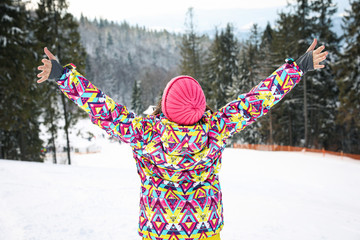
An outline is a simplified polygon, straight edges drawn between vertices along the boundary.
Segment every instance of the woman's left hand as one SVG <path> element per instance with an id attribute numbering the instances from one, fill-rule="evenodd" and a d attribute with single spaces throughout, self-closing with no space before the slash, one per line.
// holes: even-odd
<path id="1" fill-rule="evenodd" d="M 306 52 L 313 51 L 313 65 L 314 69 L 324 68 L 326 66 L 324 65 L 320 65 L 320 61 L 321 62 L 325 60 L 326 60 L 326 56 L 328 55 L 328 51 L 322 52 L 325 48 L 325 46 L 324 45 L 319 47 L 315 50 L 314 50 L 317 44 L 317 39 L 315 38 L 313 42 L 310 46 Z"/>

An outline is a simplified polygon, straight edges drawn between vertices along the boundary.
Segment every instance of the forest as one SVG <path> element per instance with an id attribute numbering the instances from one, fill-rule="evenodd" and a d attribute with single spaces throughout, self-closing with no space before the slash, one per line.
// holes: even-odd
<path id="1" fill-rule="evenodd" d="M 44 56 L 43 49 L 46 45 L 57 57 L 62 65 L 73 62 L 79 71 L 116 101 L 127 106 L 138 115 L 144 115 L 144 110 L 157 103 L 167 82 L 178 74 L 190 75 L 199 81 L 205 93 L 208 105 L 215 111 L 241 94 L 245 93 L 283 64 L 286 57 L 298 58 L 304 53 L 315 37 L 329 52 L 324 68 L 307 73 L 298 86 L 266 115 L 231 139 L 232 143 L 246 143 L 286 145 L 360 154 L 360 0 L 349 0 L 350 7 L 342 17 L 341 31 L 335 31 L 333 20 L 337 13 L 337 7 L 332 0 L 296 0 L 280 11 L 275 21 L 262 28 L 257 24 L 253 25 L 247 39 L 239 39 L 231 22 L 224 29 L 215 29 L 215 34 L 210 36 L 199 32 L 194 24 L 197 12 L 190 7 L 184 18 L 186 31 L 182 33 L 172 33 L 165 30 L 152 30 L 125 22 L 115 22 L 104 19 L 92 19 L 82 16 L 78 19 L 68 12 L 68 3 L 64 0 L 40 0 L 35 9 L 30 9 L 26 0 L 3 0 L 0 4 L 0 114 L 0 159 L 44 161 L 44 148 L 52 151 L 55 164 L 57 151 L 66 151 L 70 165 L 71 142 L 68 136 L 72 126 L 81 118 L 86 117 L 82 111 L 64 97 L 53 83 L 36 84 L 37 68 Z M 65 133 L 67 144 L 64 149 L 58 149 L 56 139 L 60 131 Z M 45 128 L 48 136 L 45 140 L 40 134 L 40 127 Z"/>

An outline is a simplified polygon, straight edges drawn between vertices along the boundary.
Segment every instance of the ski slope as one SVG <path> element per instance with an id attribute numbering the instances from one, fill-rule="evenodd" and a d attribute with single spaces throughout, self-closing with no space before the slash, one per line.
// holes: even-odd
<path id="1" fill-rule="evenodd" d="M 360 161 L 330 156 L 324 158 L 321 154 L 292 152 L 266 152 L 250 150 L 226 149 L 223 155 L 223 164 L 220 176 L 223 194 L 225 226 L 220 236 L 224 240 L 242 239 L 253 240 L 360 240 Z M 92 154 L 73 154 L 73 166 L 38 163 L 0 160 L 0 240 L 7 240 L 100 240 L 141 240 L 137 234 L 138 214 L 138 202 L 140 183 L 132 156 L 130 147 L 124 144 L 113 143 L 104 139 L 99 139 L 102 149 L 100 153 Z"/>

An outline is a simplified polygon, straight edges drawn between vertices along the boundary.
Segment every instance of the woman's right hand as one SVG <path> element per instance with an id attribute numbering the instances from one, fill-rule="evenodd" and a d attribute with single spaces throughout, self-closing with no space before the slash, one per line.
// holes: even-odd
<path id="1" fill-rule="evenodd" d="M 43 65 L 37 67 L 39 68 L 36 69 L 41 70 L 43 71 L 36 76 L 39 78 L 41 79 L 37 80 L 37 83 L 41 83 L 45 81 L 49 78 L 51 72 L 52 66 L 51 60 L 56 60 L 56 58 L 45 46 L 44 51 L 45 53 L 49 59 L 42 59 L 42 61 Z"/>
<path id="2" fill-rule="evenodd" d="M 313 51 L 313 68 L 316 69 L 323 68 L 326 66 L 319 63 L 325 60 L 326 60 L 326 56 L 328 55 L 328 51 L 322 52 L 325 48 L 325 46 L 324 45 L 319 47 L 316 50 L 315 48 L 317 44 L 317 40 L 316 37 L 313 41 L 313 42 L 307 50 L 306 52 Z"/>

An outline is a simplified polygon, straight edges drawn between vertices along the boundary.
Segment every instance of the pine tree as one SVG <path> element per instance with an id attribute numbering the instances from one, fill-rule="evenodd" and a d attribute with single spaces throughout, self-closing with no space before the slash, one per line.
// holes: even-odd
<path id="1" fill-rule="evenodd" d="M 108 35 L 107 42 L 107 46 L 108 48 L 113 45 L 113 39 L 110 33 Z"/>
<path id="2" fill-rule="evenodd" d="M 182 58 L 180 67 L 181 71 L 181 74 L 191 76 L 196 79 L 201 83 L 203 70 L 202 72 L 203 67 L 201 63 L 204 57 L 204 52 L 202 48 L 202 42 L 205 36 L 199 36 L 196 32 L 195 28 L 194 19 L 193 8 L 189 8 L 187 13 L 185 25 L 187 29 L 185 33 L 182 38 L 182 43 L 180 48 L 181 50 L 181 56 Z"/>
<path id="3" fill-rule="evenodd" d="M 53 163 L 57 163 L 57 158 L 56 151 L 57 153 L 56 143 L 55 138 L 56 140 L 59 127 L 58 125 L 58 121 L 61 117 L 59 98 L 56 84 L 43 84 L 39 86 L 42 90 L 42 97 L 47 100 L 43 102 L 42 107 L 44 108 L 43 115 L 43 123 L 47 128 L 47 130 L 50 135 L 47 143 L 49 147 L 49 149 L 53 154 Z M 48 48 L 55 48 L 55 38 L 56 38 L 52 22 L 53 19 L 48 12 L 50 12 L 50 9 L 46 9 L 46 3 L 47 2 L 43 1 L 39 3 L 37 10 L 36 8 L 37 23 L 35 26 L 35 36 L 38 42 L 38 52 L 43 52 L 43 48 L 45 44 L 51 43 L 53 44 Z M 46 57 L 43 55 L 36 59 L 39 61 L 41 57 Z"/>
<path id="4" fill-rule="evenodd" d="M 274 38 L 273 34 L 273 30 L 271 27 L 270 23 L 267 23 L 265 29 L 262 34 L 261 38 L 260 49 L 260 56 L 261 62 L 262 68 L 261 66 L 262 72 L 261 70 L 260 76 L 266 77 L 270 75 L 274 70 L 274 64 L 272 60 L 274 56 L 272 47 L 272 43 Z"/>
<path id="5" fill-rule="evenodd" d="M 262 80 L 260 75 L 261 73 L 261 67 L 260 46 L 261 36 L 258 25 L 254 24 L 250 31 L 251 33 L 248 39 L 242 44 L 242 48 L 240 52 L 238 71 L 238 75 L 234 77 L 231 86 L 227 88 L 228 102 L 237 98 L 239 94 L 243 94 L 248 92 Z M 251 144 L 258 143 L 262 143 L 263 136 L 261 136 L 259 120 L 242 131 L 241 134 L 232 137 L 232 142 L 250 143 Z"/>
<path id="6" fill-rule="evenodd" d="M 249 77 L 249 87 L 251 88 L 258 84 L 260 80 L 260 76 L 262 72 L 261 63 L 261 53 L 260 49 L 261 39 L 261 33 L 258 24 L 254 24 L 250 30 L 250 36 L 247 42 L 244 47 L 245 47 L 245 51 L 247 52 Z"/>
<path id="7" fill-rule="evenodd" d="M 204 90 L 207 97 L 207 103 L 212 106 L 216 109 L 223 107 L 227 102 L 228 97 L 227 92 L 228 87 L 232 85 L 234 79 L 238 78 L 239 72 L 238 58 L 239 52 L 239 47 L 238 42 L 234 35 L 233 31 L 233 27 L 229 24 L 227 24 L 226 29 L 221 31 L 221 33 L 216 32 L 214 40 L 210 48 L 209 54 L 206 65 L 205 78 L 207 82 L 205 83 L 206 87 Z"/>
<path id="8" fill-rule="evenodd" d="M 311 10 L 309 6 L 308 0 L 297 0 L 297 6 L 296 13 L 298 17 L 299 15 L 298 35 L 301 41 L 297 43 L 298 49 L 296 53 L 297 56 L 301 56 L 310 44 L 313 38 L 311 37 L 312 29 L 312 22 L 310 16 L 310 12 Z M 304 147 L 308 147 L 309 134 L 308 127 L 309 122 L 308 115 L 308 101 L 307 103 L 308 95 L 308 89 L 307 84 L 308 78 L 303 76 L 302 81 L 303 85 L 303 98 L 304 130 Z"/>
<path id="9" fill-rule="evenodd" d="M 145 110 L 143 106 L 143 104 L 141 100 L 142 95 L 141 92 L 140 82 L 135 81 L 133 87 L 132 97 L 132 101 L 131 106 L 132 104 L 132 109 L 138 116 L 142 115 L 143 111 Z"/>
<path id="10" fill-rule="evenodd" d="M 245 47 L 242 47 L 240 51 L 239 52 L 239 74 L 233 80 L 232 84 L 226 88 L 227 101 L 229 102 L 234 100 L 237 99 L 238 95 L 245 92 L 250 90 L 251 88 L 250 84 L 249 83 L 249 70 L 247 54 Z"/>
<path id="11" fill-rule="evenodd" d="M 272 47 L 273 35 L 273 31 L 269 23 L 268 23 L 265 29 L 262 34 L 261 41 L 259 49 L 260 49 L 259 54 L 260 58 L 261 68 L 260 66 L 261 71 L 259 74 L 259 79 L 264 79 L 268 77 L 278 66 L 275 65 L 273 61 L 274 56 Z M 273 136 L 273 117 L 271 109 L 268 114 L 263 117 L 259 120 L 260 127 L 259 131 L 261 132 L 263 137 L 262 141 L 267 143 L 271 145 L 274 143 Z"/>
<path id="12" fill-rule="evenodd" d="M 34 47 L 31 31 L 31 25 L 33 21 L 30 14 L 26 9 L 25 3 L 6 0 L 0 3 L 0 87 L 2 90 L 0 94 L 0 158 L 11 159 L 18 159 L 30 161 L 42 161 L 42 155 L 40 151 L 42 146 L 42 142 L 39 137 L 39 123 L 38 118 L 40 110 L 38 106 L 40 101 L 39 94 L 34 77 L 35 68 Z"/>
<path id="13" fill-rule="evenodd" d="M 83 72 L 86 56 L 84 48 L 80 45 L 80 36 L 78 32 L 78 23 L 71 14 L 66 12 L 68 6 L 65 0 L 41 0 L 36 11 L 38 24 L 36 28 L 36 36 L 39 42 L 39 53 L 45 45 L 51 43 L 52 45 L 48 47 L 54 52 L 62 63 L 74 62 L 80 72 Z M 48 111 L 45 113 L 50 115 L 45 117 L 45 119 L 48 124 L 51 135 L 51 141 L 55 151 L 55 144 L 54 140 L 57 131 L 56 122 L 59 112 L 59 106 L 63 107 L 61 113 L 65 122 L 64 129 L 66 137 L 67 146 L 66 147 L 68 162 L 71 165 L 70 148 L 70 143 L 69 134 L 70 126 L 74 124 L 82 113 L 73 103 L 65 99 L 65 96 L 61 94 L 59 99 L 57 90 L 55 84 L 46 84 L 44 94 L 48 97 Z"/>
<path id="14" fill-rule="evenodd" d="M 284 63 L 284 58 L 291 57 L 295 59 L 305 53 L 313 39 L 312 32 L 312 22 L 310 8 L 307 0 L 299 0 L 294 4 L 289 4 L 287 8 L 291 11 L 280 13 L 275 25 L 274 38 L 272 46 L 274 55 L 273 60 L 277 66 Z M 307 86 L 308 76 L 303 76 L 301 82 L 292 92 L 287 95 L 285 99 L 275 106 L 271 116 L 275 119 L 273 122 L 273 132 L 274 142 L 278 144 L 301 146 L 308 146 L 308 127 L 309 123 L 308 114 L 308 91 Z M 289 127 L 284 128 L 285 125 Z"/>
<path id="15" fill-rule="evenodd" d="M 218 49 L 220 49 L 220 38 L 217 28 L 216 31 L 214 39 L 210 47 L 208 56 L 207 56 L 204 67 L 204 82 L 201 84 L 206 97 L 207 106 L 208 105 L 215 109 L 219 108 L 217 103 L 218 99 L 217 93 L 218 89 L 217 88 L 219 83 L 218 66 L 220 66 L 220 59 L 219 54 L 220 56 Z"/>
<path id="16" fill-rule="evenodd" d="M 337 121 L 342 125 L 341 134 L 341 149 L 346 152 L 356 153 L 360 154 L 360 118 L 359 120 L 360 112 L 360 68 L 359 70 L 360 62 L 360 0 L 349 1 L 351 9 L 346 11 L 343 21 L 342 27 L 344 31 L 344 48 L 343 52 L 340 56 L 339 66 L 337 70 L 338 74 L 338 84 L 340 92 L 339 96 L 340 104 L 338 111 Z"/>
<path id="17" fill-rule="evenodd" d="M 336 34 L 332 29 L 333 26 L 332 21 L 333 15 L 336 13 L 337 9 L 332 0 L 316 0 L 312 2 L 311 7 L 313 18 L 313 31 L 316 37 L 319 41 L 319 46 L 325 44 L 327 52 L 331 53 L 327 56 L 326 67 L 320 71 L 309 72 L 308 91 L 309 123 L 309 145 L 318 149 L 323 148 L 330 150 L 337 150 L 337 137 L 336 139 L 337 129 L 335 119 L 338 100 L 338 88 L 335 79 L 334 63 L 338 61 L 339 57 L 339 39 Z"/>
<path id="18" fill-rule="evenodd" d="M 272 118 L 274 119 L 273 124 L 273 140 L 275 144 L 284 145 L 295 145 L 299 144 L 299 137 L 296 135 L 304 131 L 302 126 L 299 130 L 299 124 L 294 124 L 302 121 L 301 117 L 302 115 L 302 106 L 294 103 L 300 102 L 301 94 L 298 87 L 288 94 L 285 99 L 271 109 Z M 275 28 L 273 32 L 273 39 L 271 48 L 273 49 L 273 62 L 276 66 L 275 68 L 282 64 L 283 64 L 284 58 L 294 56 L 294 49 L 297 43 L 290 40 L 299 38 L 294 30 L 294 27 L 297 23 L 297 18 L 293 17 L 293 14 L 281 12 L 275 24 Z"/>

